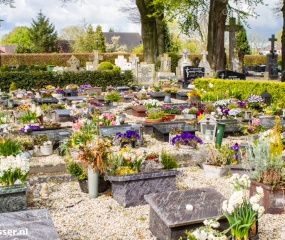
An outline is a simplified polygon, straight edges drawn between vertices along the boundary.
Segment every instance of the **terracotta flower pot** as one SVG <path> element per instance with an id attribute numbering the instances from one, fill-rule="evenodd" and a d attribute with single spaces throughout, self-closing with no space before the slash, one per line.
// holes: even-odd
<path id="1" fill-rule="evenodd" d="M 162 122 L 162 118 L 154 119 L 150 119 L 146 118 L 145 121 L 147 123 L 155 123 Z"/>

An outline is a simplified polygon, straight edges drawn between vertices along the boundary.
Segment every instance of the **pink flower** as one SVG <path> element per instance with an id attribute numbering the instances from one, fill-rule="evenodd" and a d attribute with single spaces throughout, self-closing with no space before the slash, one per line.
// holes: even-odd
<path id="1" fill-rule="evenodd" d="M 251 131 L 255 130 L 254 129 L 254 127 L 252 126 L 247 126 L 247 129 Z"/>
<path id="2" fill-rule="evenodd" d="M 115 115 L 110 113 L 107 117 L 108 119 L 108 120 L 112 121 L 114 119 Z"/>
<path id="3" fill-rule="evenodd" d="M 84 123 L 80 120 L 78 121 L 77 121 L 72 125 L 72 129 L 74 132 L 79 130 L 80 128 L 83 124 Z"/>
<path id="4" fill-rule="evenodd" d="M 254 118 L 252 121 L 252 125 L 259 126 L 261 124 L 259 119 L 258 118 Z"/>
<path id="5" fill-rule="evenodd" d="M 112 123 L 111 121 L 112 125 L 116 125 L 116 121 L 112 121 Z"/>
<path id="6" fill-rule="evenodd" d="M 102 126 L 103 124 L 102 120 L 100 123 L 99 121 L 99 125 Z"/>

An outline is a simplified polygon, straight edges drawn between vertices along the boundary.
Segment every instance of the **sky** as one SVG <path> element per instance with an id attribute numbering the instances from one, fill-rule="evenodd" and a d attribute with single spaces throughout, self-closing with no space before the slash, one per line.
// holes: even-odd
<path id="1" fill-rule="evenodd" d="M 1 22 L 0 34 L 0 38 L 11 31 L 17 26 L 26 26 L 31 27 L 32 19 L 36 20 L 38 14 L 41 10 L 44 15 L 49 18 L 50 22 L 54 24 L 58 34 L 60 30 L 69 26 L 80 25 L 84 22 L 91 23 L 95 29 L 97 25 L 101 25 L 103 32 L 108 32 L 111 27 L 116 32 L 140 32 L 140 24 L 131 23 L 127 18 L 126 13 L 122 13 L 119 9 L 123 0 L 84 0 L 82 5 L 79 0 L 75 3 L 68 3 L 64 8 L 59 0 L 15 0 L 16 4 L 15 3 L 16 8 L 11 8 L 8 6 L 1 4 L 0 19 L 5 21 Z M 276 34 L 282 27 L 282 19 L 277 19 L 273 14 L 271 10 L 277 0 L 264 0 L 265 3 L 269 4 L 269 6 L 261 6 L 257 7 L 256 12 L 260 15 L 257 19 L 251 18 L 247 21 L 250 25 L 250 29 L 247 29 L 248 33 L 259 34 L 269 38 L 272 34 Z"/>

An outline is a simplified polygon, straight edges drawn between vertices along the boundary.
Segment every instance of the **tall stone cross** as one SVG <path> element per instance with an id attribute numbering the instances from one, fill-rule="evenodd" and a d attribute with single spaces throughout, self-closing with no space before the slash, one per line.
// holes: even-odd
<path id="1" fill-rule="evenodd" d="M 232 70 L 233 70 L 233 67 L 232 62 L 234 57 L 235 41 L 235 32 L 241 31 L 244 28 L 240 25 L 236 25 L 236 19 L 232 17 L 229 20 L 229 25 L 226 25 L 224 30 L 229 32 L 229 69 Z"/>
<path id="2" fill-rule="evenodd" d="M 200 61 L 205 62 L 207 61 L 206 55 L 207 56 L 208 55 L 208 51 L 203 50 L 201 54 L 202 54 L 202 60 Z"/>
<path id="3" fill-rule="evenodd" d="M 160 71 L 163 72 L 170 72 L 171 70 L 171 57 L 168 56 L 168 54 L 163 54 L 163 56 L 161 56 L 157 59 L 159 59 L 161 63 Z"/>
<path id="4" fill-rule="evenodd" d="M 275 54 L 276 50 L 274 49 L 275 47 L 275 41 L 277 41 L 277 39 L 276 39 L 274 34 L 273 33 L 271 38 L 269 38 L 269 41 L 271 41 L 271 48 L 270 52 L 272 55 L 271 54 L 273 60 L 275 58 Z"/>
<path id="5" fill-rule="evenodd" d="M 103 56 L 99 56 L 99 51 L 98 50 L 94 50 L 93 52 L 94 56 L 93 66 L 93 70 L 97 70 L 97 68 L 98 70 L 99 60 L 103 60 Z"/>

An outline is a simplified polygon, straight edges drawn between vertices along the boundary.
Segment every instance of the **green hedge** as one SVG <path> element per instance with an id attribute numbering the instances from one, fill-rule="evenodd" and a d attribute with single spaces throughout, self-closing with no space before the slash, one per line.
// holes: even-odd
<path id="1" fill-rule="evenodd" d="M 88 83 L 92 85 L 102 87 L 104 91 L 108 85 L 117 86 L 129 85 L 129 84 L 133 83 L 133 76 L 131 71 L 125 71 L 123 74 L 116 70 L 111 70 L 109 71 L 95 71 L 65 72 L 61 74 L 53 72 L 46 72 L 42 71 L 34 72 L 4 72 L 0 73 L 0 89 L 3 91 L 8 91 L 11 83 L 15 81 L 17 88 L 24 89 L 35 89 L 44 87 L 50 85 L 64 87 L 67 85 L 72 83 L 80 85 L 86 83 Z"/>
<path id="2" fill-rule="evenodd" d="M 208 78 L 199 78 L 194 81 L 195 88 L 202 89 L 208 92 L 213 92 L 220 97 L 222 93 L 226 97 L 229 90 L 234 91 L 239 91 L 241 94 L 241 99 L 243 100 L 247 98 L 249 94 L 260 94 L 266 89 L 272 96 L 272 102 L 280 102 L 285 108 L 285 94 L 284 96 L 285 88 L 285 83 L 281 82 L 272 81 L 240 80 L 227 80 Z M 210 88 L 209 83 L 213 84 L 213 88 Z"/>

